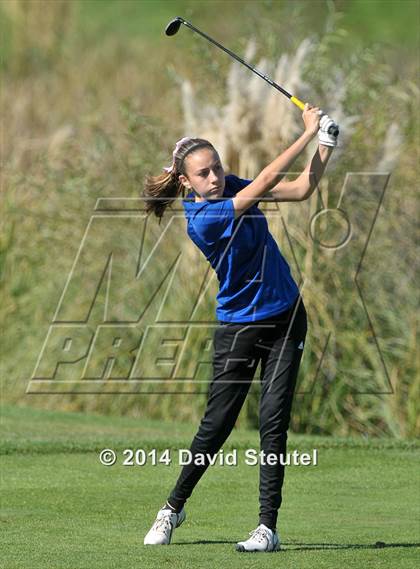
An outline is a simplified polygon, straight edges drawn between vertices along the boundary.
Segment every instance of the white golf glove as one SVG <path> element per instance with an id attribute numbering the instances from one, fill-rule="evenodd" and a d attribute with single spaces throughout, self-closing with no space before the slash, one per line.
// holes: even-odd
<path id="1" fill-rule="evenodd" d="M 337 146 L 337 139 L 338 135 L 331 134 L 327 131 L 333 126 L 338 128 L 338 126 L 333 119 L 332 119 L 327 115 L 323 115 L 320 121 L 320 127 L 318 133 L 319 143 L 326 146 L 335 147 Z"/>

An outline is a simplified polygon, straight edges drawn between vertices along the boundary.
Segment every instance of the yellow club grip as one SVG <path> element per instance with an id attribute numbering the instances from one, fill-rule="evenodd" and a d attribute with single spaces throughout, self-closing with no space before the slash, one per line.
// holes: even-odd
<path id="1" fill-rule="evenodd" d="M 298 107 L 303 111 L 305 106 L 305 104 L 296 97 L 292 96 L 290 100 Z"/>

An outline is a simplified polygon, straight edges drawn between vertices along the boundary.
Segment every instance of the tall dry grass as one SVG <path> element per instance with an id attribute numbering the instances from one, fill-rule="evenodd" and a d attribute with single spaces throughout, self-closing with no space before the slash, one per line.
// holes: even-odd
<path id="1" fill-rule="evenodd" d="M 25 395 L 26 387 L 98 197 L 138 197 L 145 173 L 156 173 L 167 163 L 174 142 L 180 135 L 195 134 L 209 138 L 217 147 L 229 172 L 251 178 L 290 143 L 302 129 L 300 113 L 286 99 L 236 63 L 227 70 L 224 92 L 210 93 L 208 99 L 198 98 L 199 79 L 172 83 L 165 71 L 170 53 L 164 49 L 154 52 L 153 62 L 140 45 L 109 39 L 81 54 L 68 46 L 78 16 L 68 3 L 49 3 L 48 17 L 42 18 L 45 2 L 9 2 L 9 16 L 14 25 L 13 44 L 3 77 L 1 99 L 3 114 L 3 215 L 0 235 L 2 318 L 4 331 L 2 377 L 2 399 L 46 407 L 198 420 L 205 404 L 206 395 L 153 395 Z M 320 105 L 341 124 L 340 147 L 335 153 L 318 191 L 304 204 L 282 204 L 273 210 L 282 216 L 271 217 L 273 204 L 263 205 L 270 220 L 270 228 L 302 288 L 310 325 L 292 426 L 300 432 L 410 436 L 419 432 L 419 384 L 417 350 L 415 229 L 418 173 L 416 149 L 418 87 L 411 69 L 397 82 L 379 47 L 356 51 L 337 61 L 335 48 L 340 42 L 340 30 L 327 26 L 323 38 L 304 37 L 295 53 L 284 53 L 276 60 L 255 61 L 258 66 L 301 98 Z M 143 245 L 146 256 L 164 234 L 163 249 L 136 299 L 129 279 L 120 281 L 119 299 L 126 314 L 133 316 L 146 304 L 156 282 L 162 282 L 182 243 L 181 265 L 168 289 L 166 313 L 174 321 L 190 318 L 191 299 L 209 280 L 205 259 L 188 240 L 182 222 L 170 225 L 174 212 L 168 211 L 161 226 L 149 219 Z M 336 208 L 346 172 L 387 171 L 392 174 L 358 279 L 377 335 L 375 342 L 353 280 L 366 236 L 363 232 L 380 196 L 380 185 L 371 177 L 352 179 L 342 207 L 351 209 L 353 225 L 359 232 L 350 246 L 331 252 L 319 246 L 309 235 L 310 220 L 321 207 Z M 117 242 L 122 258 L 132 260 L 137 242 L 121 229 L 114 234 L 97 234 L 89 268 L 95 276 L 102 267 L 101 251 L 108 242 Z M 237 424 L 258 425 L 258 380 Z M 213 320 L 217 283 L 213 280 L 195 320 Z M 187 360 L 193 362 L 204 355 L 198 338 L 188 346 Z M 74 311 L 85 312 L 89 301 L 74 288 Z M 335 229 L 323 220 L 314 226 L 315 236 L 334 234 Z M 104 289 L 99 293 L 93 327 L 103 319 Z M 254 62 L 258 37 L 246 47 L 244 57 Z M 312 145 L 295 167 L 302 170 L 314 149 Z M 160 303 L 150 309 L 147 322 L 153 322 Z M 195 382 L 185 382 L 182 389 L 193 394 Z M 390 385 L 384 372 L 376 341 L 389 373 Z"/>
<path id="2" fill-rule="evenodd" d="M 273 218 L 271 229 L 277 241 L 291 263 L 295 275 L 304 285 L 303 295 L 310 315 L 309 346 L 302 365 L 300 395 L 297 400 L 294 422 L 295 429 L 316 432 L 411 435 L 419 431 L 419 419 L 414 417 L 419 401 L 418 359 L 416 353 L 416 295 L 414 288 L 416 269 L 413 214 L 416 210 L 415 186 L 418 168 L 415 162 L 415 142 L 417 87 L 409 78 L 400 85 L 391 84 L 392 70 L 383 62 L 377 63 L 378 52 L 354 53 L 347 66 L 329 59 L 326 48 L 332 37 L 327 36 L 321 41 L 305 38 L 294 54 L 283 54 L 277 62 L 257 61 L 256 66 L 305 100 L 319 104 L 312 94 L 317 93 L 323 107 L 340 125 L 340 141 L 317 192 L 304 204 L 280 204 L 280 217 Z M 197 132 L 213 141 L 230 170 L 245 178 L 252 178 L 300 133 L 302 126 L 300 114 L 292 109 L 289 101 L 237 63 L 233 63 L 226 79 L 225 104 L 220 106 L 199 101 L 189 80 L 181 82 L 186 132 Z M 315 213 L 322 208 L 336 208 L 347 172 L 367 172 L 349 186 L 340 207 L 353 209 L 352 225 L 355 236 L 344 250 L 328 250 L 318 246 L 307 230 Z M 355 280 L 357 267 L 375 217 L 362 224 L 358 211 L 373 210 L 379 205 L 387 173 L 391 177 L 358 280 L 362 284 L 363 300 L 359 297 Z M 256 426 L 258 391 L 248 402 Z M 253 62 L 255 42 L 249 42 L 244 58 Z M 309 161 L 317 142 L 308 147 L 300 167 Z M 315 231 L 329 232 L 325 219 Z M 273 206 L 264 204 L 267 215 Z M 384 103 L 377 107 L 379 97 Z"/>

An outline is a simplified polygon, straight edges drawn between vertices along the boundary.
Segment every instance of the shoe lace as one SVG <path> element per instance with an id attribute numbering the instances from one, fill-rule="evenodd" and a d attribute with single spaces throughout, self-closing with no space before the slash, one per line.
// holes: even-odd
<path id="1" fill-rule="evenodd" d="M 171 525 L 170 518 L 171 514 L 170 513 L 167 515 L 165 515 L 156 520 L 154 526 L 154 530 L 158 532 L 166 533 L 166 532 L 171 530 Z"/>
<path id="2" fill-rule="evenodd" d="M 255 541 L 261 543 L 265 540 L 269 541 L 269 535 L 267 530 L 261 527 L 259 527 L 254 530 L 248 533 Z"/>

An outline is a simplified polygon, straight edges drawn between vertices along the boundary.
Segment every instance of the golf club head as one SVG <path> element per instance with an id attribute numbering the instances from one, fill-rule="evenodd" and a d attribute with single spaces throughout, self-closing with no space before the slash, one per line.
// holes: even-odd
<path id="1" fill-rule="evenodd" d="M 171 36 L 175 35 L 178 31 L 180 27 L 182 22 L 182 18 L 178 17 L 177 17 L 168 24 L 165 29 L 165 34 L 169 36 Z"/>

